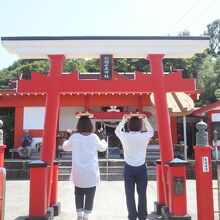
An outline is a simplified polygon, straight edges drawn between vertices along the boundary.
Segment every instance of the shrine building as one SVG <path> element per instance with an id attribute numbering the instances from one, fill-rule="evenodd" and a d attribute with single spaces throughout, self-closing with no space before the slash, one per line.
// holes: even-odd
<path id="1" fill-rule="evenodd" d="M 194 115 L 207 118 L 208 125 L 209 141 L 209 145 L 212 146 L 216 146 L 214 145 L 220 146 L 220 101 L 218 101 L 216 102 L 211 104 L 204 107 L 202 107 L 194 111 Z M 216 141 L 216 143 L 213 142 Z"/>

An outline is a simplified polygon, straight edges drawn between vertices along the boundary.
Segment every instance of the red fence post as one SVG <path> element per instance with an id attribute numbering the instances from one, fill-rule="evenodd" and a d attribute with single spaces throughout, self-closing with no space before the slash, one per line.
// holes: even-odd
<path id="1" fill-rule="evenodd" d="M 172 219 L 179 220 L 177 219 L 184 220 L 191 220 L 191 215 L 190 217 L 187 213 L 187 209 L 186 188 L 186 167 L 188 163 L 189 162 L 176 158 L 175 159 L 171 161 L 166 163 L 166 164 L 168 168 L 167 176 L 169 192 L 168 197 L 169 195 L 169 208 L 167 212 L 163 213 L 165 219 Z"/>
<path id="2" fill-rule="evenodd" d="M 214 220 L 214 211 L 213 200 L 212 179 L 212 171 L 211 150 L 212 146 L 194 146 L 195 156 L 195 165 L 196 183 L 197 201 L 197 205 L 198 219 L 201 220 Z"/>
<path id="3" fill-rule="evenodd" d="M 28 164 L 30 168 L 30 190 L 29 211 L 29 216 L 24 219 L 29 220 L 40 220 L 42 219 L 47 220 L 52 219 L 54 213 L 48 212 L 47 190 L 48 191 L 47 183 L 48 175 L 48 164 L 40 160 L 36 161 L 34 161 Z"/>

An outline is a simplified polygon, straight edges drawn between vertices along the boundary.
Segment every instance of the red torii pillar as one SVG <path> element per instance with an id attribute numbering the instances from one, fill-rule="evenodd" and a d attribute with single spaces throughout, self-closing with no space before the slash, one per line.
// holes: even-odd
<path id="1" fill-rule="evenodd" d="M 176 219 L 191 219 L 191 217 L 187 215 L 185 182 L 186 180 L 185 172 L 184 161 L 174 160 L 173 146 L 172 139 L 171 131 L 170 120 L 167 102 L 166 94 L 170 89 L 168 85 L 165 80 L 165 75 L 164 75 L 162 59 L 163 59 L 164 55 L 160 54 L 150 54 L 147 58 L 150 62 L 151 73 L 154 86 L 154 98 L 156 113 L 158 132 L 159 141 L 160 147 L 161 165 L 162 173 L 162 182 L 163 190 L 161 187 L 157 187 L 162 190 L 156 193 L 164 193 L 164 196 L 159 195 L 158 198 L 163 198 L 165 199 L 164 203 L 165 207 L 163 215 L 166 216 L 166 219 L 172 219 L 172 215 L 176 215 Z M 181 192 L 176 192 L 176 194 L 181 194 L 175 196 L 175 190 L 170 190 L 173 189 L 175 184 L 174 182 L 174 178 L 184 180 Z M 176 81 L 175 84 L 179 87 L 176 91 L 174 87 L 173 92 L 187 89 L 186 86 L 181 84 L 181 81 Z M 169 207 L 173 200 L 175 200 L 179 203 L 174 207 Z M 175 164 L 172 168 L 166 165 L 171 161 Z M 176 177 L 170 174 L 174 168 Z M 183 207 L 182 209 L 179 207 Z M 182 198 L 178 199 L 175 198 Z"/>
<path id="2" fill-rule="evenodd" d="M 51 212 L 55 212 L 55 216 L 59 214 L 60 207 L 59 203 L 55 204 L 54 198 L 57 198 L 57 183 L 53 183 L 53 180 L 57 181 L 57 177 L 53 175 L 58 175 L 57 168 L 58 170 L 58 165 L 54 162 L 54 158 L 56 146 L 56 137 L 58 118 L 58 114 L 60 102 L 60 90 L 62 90 L 59 79 L 66 76 L 62 76 L 63 63 L 65 58 L 64 55 L 49 55 L 50 62 L 50 67 L 49 76 L 46 77 L 32 72 L 32 80 L 28 82 L 29 81 L 19 81 L 18 88 L 18 92 L 47 92 L 46 107 L 45 122 L 44 127 L 43 140 L 43 144 L 41 156 L 41 161 L 34 161 L 29 164 L 30 168 L 30 191 L 29 214 L 29 218 L 25 219 L 41 219 L 42 216 L 49 219 L 52 214 L 47 210 L 51 205 L 56 210 L 51 210 Z M 40 177 L 41 181 L 38 181 Z M 69 80 L 67 76 L 67 81 Z"/>
<path id="3" fill-rule="evenodd" d="M 149 55 L 148 58 L 150 62 L 150 65 L 152 77 L 155 88 L 154 93 L 154 97 L 156 114 L 158 130 L 158 134 L 160 146 L 160 151 L 162 167 L 162 171 L 163 183 L 167 183 L 166 175 L 167 169 L 166 171 L 165 163 L 170 161 L 174 159 L 173 148 L 172 138 L 171 133 L 170 119 L 169 115 L 167 102 L 166 95 L 166 91 L 164 78 L 164 74 L 162 60 L 164 56 L 165 55 Z M 164 184 L 165 202 L 166 205 L 168 205 L 168 193 L 167 186 L 168 185 Z"/>

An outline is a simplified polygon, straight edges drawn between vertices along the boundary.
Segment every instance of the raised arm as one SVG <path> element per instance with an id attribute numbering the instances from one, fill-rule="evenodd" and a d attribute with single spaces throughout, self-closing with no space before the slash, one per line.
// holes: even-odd
<path id="1" fill-rule="evenodd" d="M 103 152 L 107 149 L 108 145 L 108 144 L 105 140 L 105 139 L 100 140 L 98 136 L 95 134 L 94 134 L 96 139 L 97 145 L 97 150 L 101 152 Z"/>
<path id="2" fill-rule="evenodd" d="M 151 138 L 153 136 L 154 132 L 153 128 L 152 127 L 147 118 L 148 117 L 144 117 L 143 120 L 144 124 L 147 129 L 147 132 L 146 132 L 148 136 L 148 138 Z"/>
<path id="3" fill-rule="evenodd" d="M 124 115 L 121 122 L 119 123 L 115 130 L 115 134 L 119 137 L 122 136 L 120 135 L 124 133 L 122 130 L 122 129 L 127 121 L 128 117 L 127 119 L 127 115 Z"/>

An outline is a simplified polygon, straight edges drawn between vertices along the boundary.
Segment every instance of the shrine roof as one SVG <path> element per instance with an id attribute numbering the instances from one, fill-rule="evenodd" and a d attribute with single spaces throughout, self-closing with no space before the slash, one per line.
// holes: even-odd
<path id="1" fill-rule="evenodd" d="M 188 37 L 184 36 L 61 36 L 59 37 L 47 36 L 31 37 L 1 37 L 1 45 L 9 52 L 15 54 L 24 59 L 47 59 L 49 54 L 64 54 L 66 58 L 98 58 L 102 54 L 112 54 L 114 58 L 144 58 L 149 54 L 164 54 L 166 58 L 190 58 L 196 53 L 202 53 L 209 45 L 209 37 L 201 36 L 192 36 Z"/>
<path id="2" fill-rule="evenodd" d="M 200 108 L 194 111 L 194 115 L 198 116 L 204 113 L 210 112 L 211 111 L 220 110 L 220 101 L 218 101 L 216 102 L 211 104 Z"/>
<path id="3" fill-rule="evenodd" d="M 170 116 L 185 116 L 191 114 L 194 110 L 194 102 L 190 96 L 190 95 L 187 94 L 183 92 L 177 92 L 173 93 L 166 93 L 168 107 Z M 151 101 L 155 106 L 154 96 L 152 93 L 150 96 Z"/>

